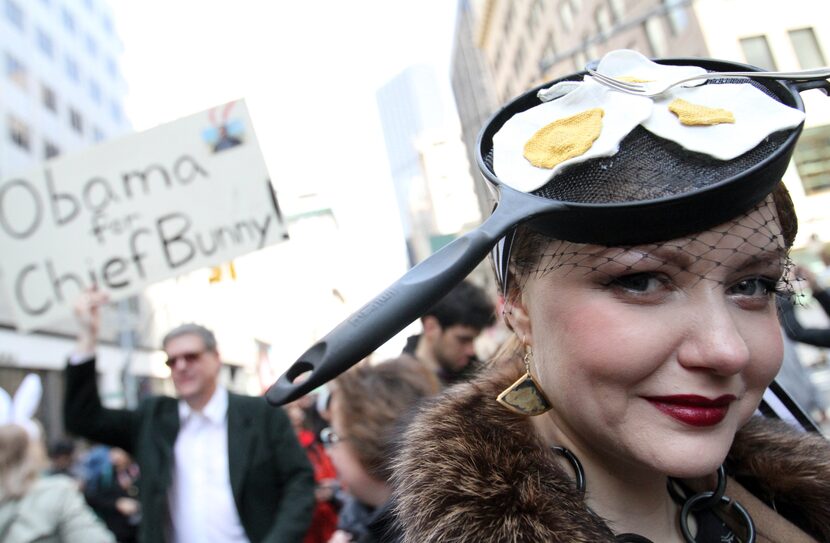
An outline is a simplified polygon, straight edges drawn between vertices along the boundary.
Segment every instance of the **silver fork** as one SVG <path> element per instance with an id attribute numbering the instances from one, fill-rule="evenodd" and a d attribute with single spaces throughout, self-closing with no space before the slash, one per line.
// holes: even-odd
<path id="1" fill-rule="evenodd" d="M 736 77 L 743 78 L 764 78 L 781 79 L 795 81 L 810 81 L 830 78 L 830 68 L 825 68 L 788 72 L 708 72 L 669 82 L 653 81 L 655 82 L 638 83 L 623 81 L 603 74 L 593 70 L 586 70 L 599 83 L 615 90 L 626 93 L 647 97 L 657 96 L 678 85 L 691 81 L 703 79 L 726 78 Z"/>

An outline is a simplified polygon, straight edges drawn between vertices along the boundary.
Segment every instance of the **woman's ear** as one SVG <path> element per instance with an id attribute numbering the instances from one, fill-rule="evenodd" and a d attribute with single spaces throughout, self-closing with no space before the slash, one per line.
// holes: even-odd
<path id="1" fill-rule="evenodd" d="M 525 304 L 523 295 L 519 293 L 512 294 L 506 299 L 504 307 L 504 316 L 508 325 L 525 344 L 532 344 L 532 334 L 531 325 L 527 308 Z"/>

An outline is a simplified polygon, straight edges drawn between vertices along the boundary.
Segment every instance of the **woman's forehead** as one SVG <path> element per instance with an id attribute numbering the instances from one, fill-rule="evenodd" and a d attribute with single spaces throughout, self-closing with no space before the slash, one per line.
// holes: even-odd
<path id="1" fill-rule="evenodd" d="M 713 271 L 725 272 L 750 266 L 784 266 L 787 252 L 776 210 L 771 198 L 767 198 L 750 211 L 717 227 L 692 235 L 663 242 L 630 246 L 610 246 L 590 245 L 552 240 L 542 247 L 542 255 L 537 268 L 523 271 L 534 273 L 558 270 L 562 273 L 572 273 L 575 269 L 587 273 L 594 271 L 609 273 L 620 273 L 647 265 L 658 267 L 669 267 L 691 273 L 701 278 L 714 278 Z"/>
<path id="2" fill-rule="evenodd" d="M 770 197 L 748 212 L 719 226 L 691 235 L 659 243 L 647 244 L 633 247 L 650 252 L 676 256 L 677 259 L 695 261 L 699 259 L 718 259 L 731 255 L 761 258 L 767 258 L 771 255 L 780 256 L 787 252 L 775 206 Z"/>

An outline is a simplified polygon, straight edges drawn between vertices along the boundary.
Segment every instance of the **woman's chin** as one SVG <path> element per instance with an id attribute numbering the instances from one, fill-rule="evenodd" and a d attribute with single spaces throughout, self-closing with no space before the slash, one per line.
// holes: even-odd
<path id="1" fill-rule="evenodd" d="M 734 439 L 734 433 L 730 431 L 724 431 L 697 435 L 681 434 L 665 440 L 652 450 L 651 460 L 652 468 L 670 477 L 685 479 L 703 477 L 715 473 L 725 460 L 728 454 Z"/>
<path id="2" fill-rule="evenodd" d="M 690 479 L 708 476 L 716 472 L 725 460 L 728 453 L 728 447 L 712 447 L 707 450 L 690 451 L 685 453 L 677 453 L 673 458 L 665 460 L 663 472 L 670 477 L 681 479 Z"/>
<path id="3" fill-rule="evenodd" d="M 717 472 L 718 468 L 722 465 L 723 461 L 705 464 L 696 462 L 694 466 L 684 466 L 684 467 L 672 470 L 666 474 L 670 477 L 677 479 L 695 479 L 710 476 Z"/>

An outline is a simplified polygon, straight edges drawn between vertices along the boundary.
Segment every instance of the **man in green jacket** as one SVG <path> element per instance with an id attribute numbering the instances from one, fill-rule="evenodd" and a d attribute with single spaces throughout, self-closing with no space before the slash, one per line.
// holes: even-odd
<path id="1" fill-rule="evenodd" d="M 219 384 L 220 358 L 213 333 L 201 326 L 189 323 L 173 330 L 162 340 L 178 399 L 158 395 L 144 400 L 136 410 L 115 410 L 102 407 L 98 391 L 94 357 L 99 323 L 99 307 L 107 301 L 104 294 L 89 290 L 76 305 L 76 316 L 81 329 L 76 352 L 71 356 L 67 370 L 67 388 L 64 413 L 67 430 L 91 440 L 122 448 L 133 455 L 141 468 L 140 495 L 142 514 L 139 537 L 142 542 L 196 542 L 282 543 L 301 542 L 310 522 L 314 503 L 313 471 L 283 411 L 267 405 L 263 398 L 232 394 Z"/>

